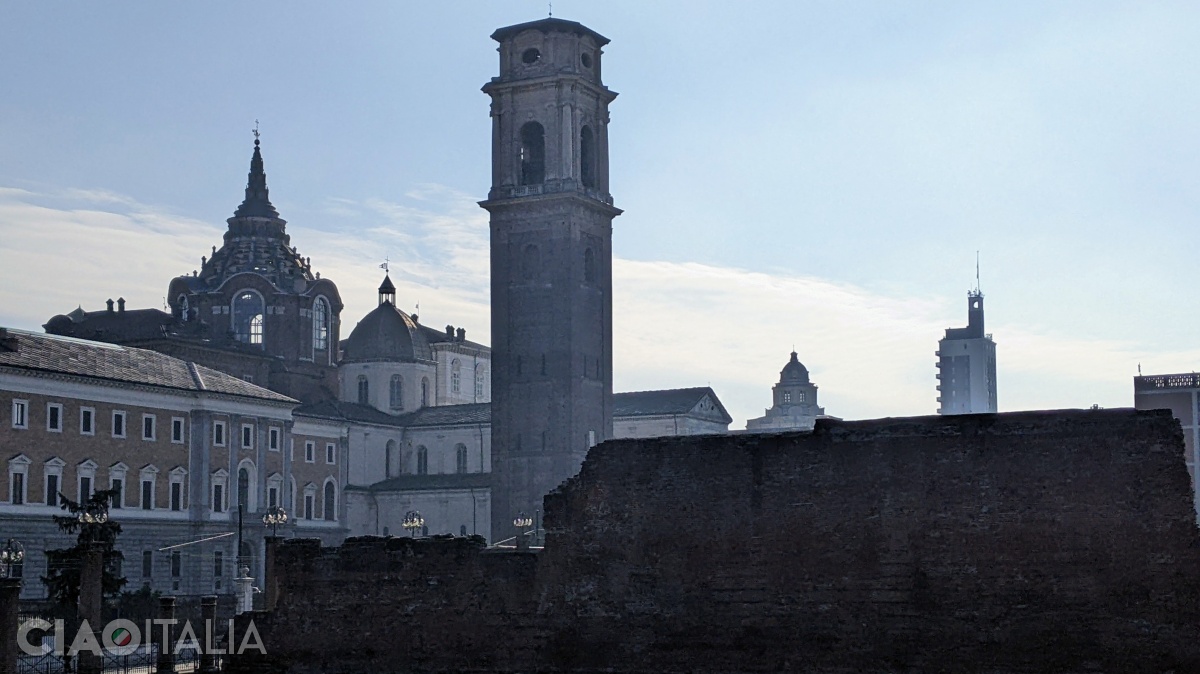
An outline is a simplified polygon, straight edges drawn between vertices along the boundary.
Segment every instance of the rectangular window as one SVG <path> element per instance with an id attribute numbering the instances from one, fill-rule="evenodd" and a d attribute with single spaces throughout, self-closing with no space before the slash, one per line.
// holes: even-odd
<path id="1" fill-rule="evenodd" d="M 326 464 L 334 464 L 336 459 L 335 444 L 331 443 L 327 443 L 326 450 Z"/>
<path id="2" fill-rule="evenodd" d="M 182 574 L 182 556 L 181 551 L 176 550 L 171 552 L 171 576 L 174 578 L 179 578 Z"/>
<path id="3" fill-rule="evenodd" d="M 142 578 L 152 578 L 153 563 L 153 552 L 148 550 L 142 552 Z"/>
<path id="4" fill-rule="evenodd" d="M 254 430 L 253 425 L 243 423 L 242 428 L 241 447 L 244 449 L 253 449 L 253 434 Z"/>
<path id="5" fill-rule="evenodd" d="M 312 495 L 306 495 L 304 502 L 304 519 L 309 520 L 313 520 L 314 498 Z"/>
<path id="6" fill-rule="evenodd" d="M 92 477 L 79 477 L 79 496 L 78 501 L 82 503 L 88 500 L 92 493 Z"/>
<path id="7" fill-rule="evenodd" d="M 47 430 L 51 432 L 62 432 L 63 407 L 61 404 L 51 403 L 47 403 Z"/>
<path id="8" fill-rule="evenodd" d="M 60 477 L 56 474 L 46 475 L 46 481 L 45 502 L 47 506 L 59 506 L 58 493 L 60 490 L 59 481 Z"/>
<path id="9" fill-rule="evenodd" d="M 268 507 L 271 508 L 278 506 L 278 488 L 273 486 L 268 489 Z"/>
<path id="10" fill-rule="evenodd" d="M 212 500 L 213 511 L 219 513 L 224 511 L 224 502 L 223 485 L 217 484 L 213 486 L 213 502 Z"/>
<path id="11" fill-rule="evenodd" d="M 111 481 L 111 489 L 116 493 L 112 496 L 111 503 L 111 507 L 118 509 L 123 507 L 123 478 L 113 478 Z"/>
<path id="12" fill-rule="evenodd" d="M 172 420 L 172 430 L 171 443 L 184 444 L 184 419 L 179 417 L 174 417 Z"/>
<path id="13" fill-rule="evenodd" d="M 23 505 L 25 502 L 25 473 L 11 473 L 11 489 L 10 493 L 11 497 L 10 501 L 14 505 Z"/>
<path id="14" fill-rule="evenodd" d="M 154 507 L 154 481 L 145 479 L 141 483 L 141 508 L 144 510 L 152 510 Z"/>
<path id="15" fill-rule="evenodd" d="M 273 427 L 269 429 L 269 451 L 279 451 L 280 447 L 280 429 Z"/>
<path id="16" fill-rule="evenodd" d="M 94 435 L 95 431 L 95 413 L 94 408 L 85 407 L 80 409 L 80 433 L 83 435 Z"/>
<path id="17" fill-rule="evenodd" d="M 126 437 L 126 412 L 122 411 L 114 411 L 112 417 L 112 437 L 122 438 Z"/>
<path id="18" fill-rule="evenodd" d="M 224 567 L 223 552 L 221 551 L 214 551 L 214 564 L 213 571 L 214 577 L 219 577 L 223 576 Z"/>
<path id="19" fill-rule="evenodd" d="M 310 441 L 305 443 L 305 461 L 309 463 L 315 463 L 315 443 Z"/>
<path id="20" fill-rule="evenodd" d="M 172 511 L 182 511 L 182 483 L 178 482 L 173 482 L 170 486 L 170 507 Z"/>
<path id="21" fill-rule="evenodd" d="M 143 423 L 142 435 L 143 440 L 150 441 L 156 440 L 156 415 L 144 414 L 142 419 Z"/>
<path id="22" fill-rule="evenodd" d="M 24 429 L 28 428 L 28 402 L 25 400 L 13 400 L 12 405 L 12 428 Z"/>
<path id="23" fill-rule="evenodd" d="M 225 446 L 225 422 L 221 421 L 213 421 L 213 445 L 218 446 Z"/>

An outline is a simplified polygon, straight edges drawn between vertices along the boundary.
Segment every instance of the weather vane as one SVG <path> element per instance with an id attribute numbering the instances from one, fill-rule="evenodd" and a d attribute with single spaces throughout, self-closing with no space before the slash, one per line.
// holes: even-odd
<path id="1" fill-rule="evenodd" d="M 549 10 L 548 14 L 551 18 L 553 15 L 553 7 L 552 2 L 548 2 Z"/>
<path id="2" fill-rule="evenodd" d="M 259 129 L 259 120 L 255 119 L 255 128 L 252 132 L 257 142 L 259 138 L 260 134 Z"/>
<path id="3" fill-rule="evenodd" d="M 379 268 L 383 269 L 386 274 L 390 273 L 389 262 L 390 264 L 390 257 L 385 257 L 385 262 L 380 265 Z"/>

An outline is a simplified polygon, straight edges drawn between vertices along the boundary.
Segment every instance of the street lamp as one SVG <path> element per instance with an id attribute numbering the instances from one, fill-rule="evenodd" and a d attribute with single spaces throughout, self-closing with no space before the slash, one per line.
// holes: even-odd
<path id="1" fill-rule="evenodd" d="M 3 549 L 0 549 L 0 578 L 9 578 L 20 577 L 13 574 L 14 567 L 23 564 L 24 552 L 23 545 L 15 539 L 9 538 Z"/>
<path id="2" fill-rule="evenodd" d="M 425 525 L 425 521 L 419 511 L 408 511 L 405 515 L 401 525 L 408 530 L 414 539 L 416 531 L 422 529 Z"/>
<path id="3" fill-rule="evenodd" d="M 107 504 L 101 503 L 87 503 L 77 515 L 77 519 L 88 533 L 87 540 L 94 542 L 97 540 L 96 526 L 105 524 L 109 518 Z"/>
<path id="4" fill-rule="evenodd" d="M 528 542 L 525 538 L 525 529 L 529 528 L 533 523 L 533 519 L 529 517 L 526 513 L 520 511 L 513 521 L 513 525 L 518 529 L 517 542 L 517 547 L 523 549 L 527 546 Z"/>
<path id="5" fill-rule="evenodd" d="M 277 527 L 280 525 L 286 525 L 288 521 L 288 515 L 285 509 L 279 506 L 270 506 L 262 518 L 264 525 L 272 528 L 272 537 L 277 536 Z"/>

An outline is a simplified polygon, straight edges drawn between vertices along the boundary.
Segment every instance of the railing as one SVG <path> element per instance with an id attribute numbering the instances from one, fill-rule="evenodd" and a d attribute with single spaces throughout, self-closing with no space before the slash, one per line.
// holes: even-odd
<path id="1" fill-rule="evenodd" d="M 157 646 L 139 648 L 136 652 L 124 655 L 115 655 L 105 652 L 101 659 L 101 671 L 105 674 L 154 674 L 157 669 Z M 79 655 L 72 656 L 49 653 L 40 656 L 22 655 L 18 658 L 16 674 L 72 674 L 79 671 Z M 174 655 L 174 672 L 181 674 L 191 674 L 201 671 L 201 657 L 196 650 L 187 650 Z M 213 671 L 224 671 L 224 658 L 220 655 L 213 655 Z"/>
<path id="2" fill-rule="evenodd" d="M 597 189 L 581 185 L 578 181 L 571 179 L 555 179 L 538 184 L 494 187 L 489 195 L 489 199 L 504 199 L 555 193 L 574 192 L 581 193 L 591 198 L 611 206 L 613 202 L 612 196 Z"/>
<path id="3" fill-rule="evenodd" d="M 1141 376 L 1135 377 L 1135 391 L 1148 391 L 1168 389 L 1200 388 L 1200 374 L 1194 373 L 1181 374 Z"/>

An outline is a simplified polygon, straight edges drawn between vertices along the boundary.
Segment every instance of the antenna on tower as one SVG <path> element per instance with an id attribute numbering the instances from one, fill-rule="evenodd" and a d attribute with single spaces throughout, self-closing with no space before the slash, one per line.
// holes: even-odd
<path id="1" fill-rule="evenodd" d="M 981 294 L 980 277 L 979 256 L 979 252 L 977 249 L 976 262 L 976 286 L 975 290 L 977 294 Z"/>
<path id="2" fill-rule="evenodd" d="M 553 15 L 553 9 L 552 2 L 548 2 L 548 7 L 549 9 L 548 16 L 552 17 Z"/>

